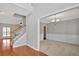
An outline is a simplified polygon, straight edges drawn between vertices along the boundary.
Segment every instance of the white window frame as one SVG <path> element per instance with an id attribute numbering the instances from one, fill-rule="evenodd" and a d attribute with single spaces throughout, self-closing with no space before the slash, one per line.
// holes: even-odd
<path id="1" fill-rule="evenodd" d="M 9 37 L 10 35 L 10 29 L 11 31 L 10 27 L 3 27 L 3 37 Z"/>

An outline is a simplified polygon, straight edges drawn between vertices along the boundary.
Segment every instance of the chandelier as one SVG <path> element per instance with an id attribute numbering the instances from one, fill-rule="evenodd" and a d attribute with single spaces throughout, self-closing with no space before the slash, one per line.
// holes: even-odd
<path id="1" fill-rule="evenodd" d="M 60 21 L 61 21 L 60 18 L 55 18 L 50 21 L 53 22 L 55 24 Z"/>

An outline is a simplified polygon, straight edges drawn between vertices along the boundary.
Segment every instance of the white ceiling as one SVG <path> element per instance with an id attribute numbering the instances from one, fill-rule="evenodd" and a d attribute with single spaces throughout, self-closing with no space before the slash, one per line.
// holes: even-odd
<path id="1" fill-rule="evenodd" d="M 41 17 L 45 16 L 49 14 L 52 14 L 60 10 L 64 9 L 73 5 L 76 5 L 73 3 L 32 3 L 32 5 L 37 11 L 39 15 L 40 13 Z"/>
<path id="2" fill-rule="evenodd" d="M 31 3 L 13 3 L 16 4 L 18 6 L 30 11 L 32 11 L 33 7 L 32 7 Z"/>
<path id="3" fill-rule="evenodd" d="M 19 24 L 18 19 L 19 21 L 19 17 L 16 17 L 16 20 L 14 16 L 13 16 L 15 13 L 21 15 L 26 16 L 30 13 L 29 8 L 27 9 L 21 6 L 21 7 L 15 4 L 9 3 L 0 3 L 0 10 L 1 12 L 0 13 L 3 12 L 3 14 L 0 14 L 0 23 L 4 23 L 13 24 Z M 28 5 L 28 4 L 27 3 L 27 5 Z"/>
<path id="4" fill-rule="evenodd" d="M 53 19 L 54 21 L 56 17 L 58 19 L 61 21 L 68 20 L 76 19 L 79 18 L 79 8 L 74 8 L 76 9 L 73 9 L 69 11 L 64 12 L 54 15 L 49 16 L 43 19 L 42 22 L 46 23 L 50 23 Z"/>
<path id="5" fill-rule="evenodd" d="M 41 19 L 44 17 L 55 13 L 60 12 L 60 11 L 71 7 L 77 5 L 77 3 L 32 3 L 32 6 L 38 11 L 36 11 L 38 15 L 39 13 L 41 20 L 41 22 L 48 23 L 49 23 L 48 19 L 47 21 L 45 17 L 45 19 Z"/>
<path id="6" fill-rule="evenodd" d="M 3 3 L 1 4 L 0 2 L 0 11 L 2 11 L 6 14 L 1 15 L 0 13 L 0 19 L 2 19 L 0 22 L 1 24 L 1 22 L 4 23 L 5 20 L 6 21 L 14 21 L 15 22 L 17 21 L 12 18 L 14 14 L 15 13 L 26 16 L 26 14 L 27 16 L 30 12 L 35 11 L 36 14 L 40 16 L 39 17 L 41 20 L 41 22 L 48 23 L 49 23 L 51 18 L 53 19 L 55 17 L 53 16 L 47 18 L 41 19 L 42 18 L 49 15 L 56 13 L 64 9 L 68 8 L 72 6 L 77 5 L 77 3 L 21 3 L 11 4 L 13 3 L 9 4 L 10 3 L 6 4 L 8 3 Z M 79 15 L 79 13 L 78 9 L 76 10 L 74 12 L 74 9 L 71 13 L 71 11 L 69 12 L 56 15 L 56 17 L 57 17 L 60 18 L 58 17 L 62 18 L 65 17 L 63 18 L 67 18 L 71 17 L 72 16 L 70 15 L 75 16 Z M 5 22 L 6 23 L 11 23 L 9 22 Z M 72 14 L 72 12 L 73 12 L 73 13 Z M 73 14 L 75 15 L 72 15 Z M 36 15 L 36 17 L 37 17 L 37 16 Z M 69 16 L 70 17 L 68 17 L 68 16 Z M 3 20 L 4 21 L 2 21 L 2 20 Z M 12 22 L 12 23 L 13 23 L 14 22 Z"/>

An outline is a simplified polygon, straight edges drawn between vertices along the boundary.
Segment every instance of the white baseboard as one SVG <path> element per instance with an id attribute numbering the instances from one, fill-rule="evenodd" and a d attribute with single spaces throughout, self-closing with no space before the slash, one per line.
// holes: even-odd
<path id="1" fill-rule="evenodd" d="M 26 43 L 22 43 L 24 44 L 13 45 L 13 49 L 14 48 L 22 46 L 27 45 Z"/>
<path id="2" fill-rule="evenodd" d="M 37 51 L 39 51 L 39 49 L 34 48 L 34 47 L 28 44 L 25 44 L 28 46 Z"/>
<path id="3" fill-rule="evenodd" d="M 16 46 L 14 44 L 13 48 L 14 48 L 26 45 L 27 46 L 28 46 L 37 51 L 39 51 L 39 49 L 37 49 L 28 44 L 24 43 L 25 44 L 20 44 Z"/>

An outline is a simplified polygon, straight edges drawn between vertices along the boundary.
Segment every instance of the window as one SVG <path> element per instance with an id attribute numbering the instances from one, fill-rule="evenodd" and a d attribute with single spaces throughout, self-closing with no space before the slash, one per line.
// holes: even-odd
<path id="1" fill-rule="evenodd" d="M 10 27 L 3 27 L 3 37 L 11 36 L 10 35 Z"/>

